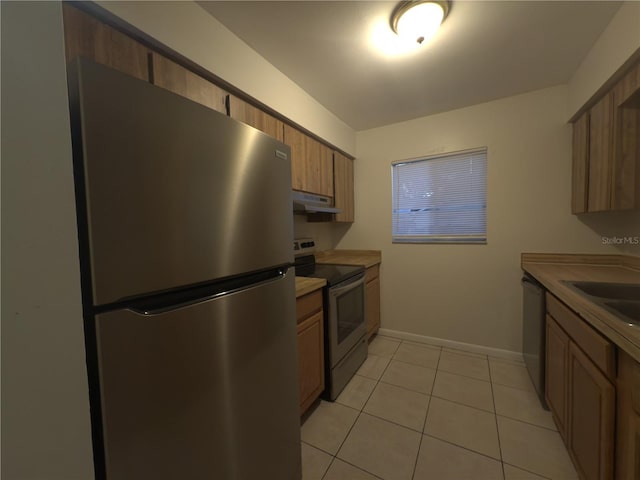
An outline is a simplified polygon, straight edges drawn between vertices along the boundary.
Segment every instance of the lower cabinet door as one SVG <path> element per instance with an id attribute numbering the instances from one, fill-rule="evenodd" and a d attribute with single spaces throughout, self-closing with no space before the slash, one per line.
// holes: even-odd
<path id="1" fill-rule="evenodd" d="M 545 377 L 545 399 L 552 412 L 561 435 L 566 441 L 567 411 L 567 385 L 568 363 L 569 337 L 555 321 L 551 316 L 547 315 L 546 320 L 546 354 Z"/>
<path id="2" fill-rule="evenodd" d="M 569 450 L 581 479 L 588 480 L 605 480 L 613 478 L 614 429 L 615 421 L 615 391 L 614 387 L 605 376 L 574 343 L 570 341 L 569 348 L 569 420 L 568 424 L 569 432 Z"/>
<path id="3" fill-rule="evenodd" d="M 324 354 L 323 331 L 323 310 L 306 319 L 298 325 L 298 346 L 300 390 L 300 412 L 302 415 L 324 390 Z"/>
<path id="4" fill-rule="evenodd" d="M 640 480 L 640 364 L 623 351 L 618 350 L 618 360 L 616 392 L 616 453 L 615 480 Z"/>

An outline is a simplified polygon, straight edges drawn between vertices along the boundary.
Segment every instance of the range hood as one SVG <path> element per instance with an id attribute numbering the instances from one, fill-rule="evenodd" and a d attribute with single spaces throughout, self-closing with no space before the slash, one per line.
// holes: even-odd
<path id="1" fill-rule="evenodd" d="M 292 191 L 293 209 L 294 213 L 301 213 L 305 214 L 312 213 L 341 213 L 341 210 L 332 206 L 332 199 L 328 197 L 296 191 Z"/>

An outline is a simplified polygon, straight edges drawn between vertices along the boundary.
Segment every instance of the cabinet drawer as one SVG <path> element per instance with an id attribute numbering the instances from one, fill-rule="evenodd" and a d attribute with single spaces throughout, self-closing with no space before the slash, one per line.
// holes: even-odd
<path id="1" fill-rule="evenodd" d="M 322 289 L 318 290 L 298 298 L 296 304 L 296 316 L 298 324 L 311 315 L 321 310 L 322 308 Z"/>
<path id="2" fill-rule="evenodd" d="M 552 295 L 547 292 L 546 299 L 548 312 L 556 321 L 569 335 L 580 348 L 588 355 L 592 362 L 606 374 L 609 379 L 615 379 L 615 349 L 612 343 L 597 332 L 582 319 Z"/>
<path id="3" fill-rule="evenodd" d="M 374 266 L 367 268 L 365 274 L 365 282 L 367 283 L 379 277 L 379 265 L 374 265 Z"/>

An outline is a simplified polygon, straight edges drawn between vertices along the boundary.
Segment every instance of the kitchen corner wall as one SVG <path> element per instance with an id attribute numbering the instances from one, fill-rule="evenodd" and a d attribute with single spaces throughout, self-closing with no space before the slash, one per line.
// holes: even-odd
<path id="1" fill-rule="evenodd" d="M 2 86 L 2 428 L 2 478 L 21 480 L 88 480 L 94 478 L 84 344 L 68 105 L 63 42 L 61 5 L 57 2 L 1 2 Z"/>
<path id="2" fill-rule="evenodd" d="M 618 253 L 614 248 L 603 244 L 601 236 L 570 213 L 571 158 L 571 126 L 566 124 L 567 86 L 559 86 L 465 108 L 357 133 L 356 185 L 356 221 L 339 242 L 337 248 L 382 249 L 382 328 L 521 352 L 521 286 L 520 253 L 525 252 L 557 252 Z M 488 146 L 488 245 L 391 244 L 391 162 L 394 161 Z"/>

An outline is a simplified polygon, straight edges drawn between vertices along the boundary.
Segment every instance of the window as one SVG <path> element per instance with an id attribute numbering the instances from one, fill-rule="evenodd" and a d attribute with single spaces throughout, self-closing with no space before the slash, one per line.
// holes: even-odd
<path id="1" fill-rule="evenodd" d="M 393 243 L 486 243 L 486 194 L 487 148 L 434 156 L 422 159 L 394 162 L 392 165 Z"/>

